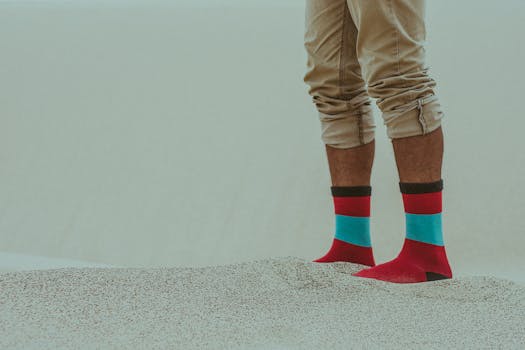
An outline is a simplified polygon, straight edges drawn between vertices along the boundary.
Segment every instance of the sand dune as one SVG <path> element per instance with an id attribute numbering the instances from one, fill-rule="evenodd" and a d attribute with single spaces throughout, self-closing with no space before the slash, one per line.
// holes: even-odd
<path id="1" fill-rule="evenodd" d="M 351 277 L 360 266 L 347 263 L 319 264 L 292 257 L 279 257 L 237 264 L 194 268 L 71 268 L 4 273 L 0 275 L 0 326 L 4 335 L 0 340 L 0 348 L 19 349 L 106 348 L 132 349 L 145 348 L 207 349 L 320 349 L 387 348 L 463 349 L 478 348 L 523 349 L 525 345 L 525 287 L 506 280 L 489 277 L 471 277 L 413 285 L 399 285 Z"/>

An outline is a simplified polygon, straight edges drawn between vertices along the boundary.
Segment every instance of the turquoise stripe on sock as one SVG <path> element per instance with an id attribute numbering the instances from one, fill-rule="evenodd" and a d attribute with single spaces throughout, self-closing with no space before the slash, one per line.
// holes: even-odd
<path id="1" fill-rule="evenodd" d="M 444 246 L 442 230 L 442 213 L 432 214 L 417 214 L 405 213 L 406 217 L 406 238 L 426 243 L 440 246 Z"/>
<path id="2" fill-rule="evenodd" d="M 341 215 L 335 214 L 336 221 L 335 226 L 335 238 L 352 244 L 361 246 L 366 247 L 371 247 L 370 232 L 370 217 L 357 217 L 351 216 Z"/>

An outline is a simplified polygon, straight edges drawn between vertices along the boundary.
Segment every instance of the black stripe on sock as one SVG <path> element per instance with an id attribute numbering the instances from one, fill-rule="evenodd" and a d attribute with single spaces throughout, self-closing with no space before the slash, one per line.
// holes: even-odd
<path id="1" fill-rule="evenodd" d="M 371 186 L 331 186 L 331 190 L 332 196 L 337 197 L 342 197 L 363 196 L 370 196 L 371 194 Z"/>
<path id="2" fill-rule="evenodd" d="M 428 193 L 441 191 L 443 188 L 443 179 L 434 182 L 420 183 L 415 183 L 399 182 L 399 186 L 401 193 L 409 194 L 413 194 Z"/>

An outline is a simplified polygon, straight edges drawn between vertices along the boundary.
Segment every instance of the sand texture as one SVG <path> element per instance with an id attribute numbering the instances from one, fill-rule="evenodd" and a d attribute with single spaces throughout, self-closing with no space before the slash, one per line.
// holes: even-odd
<path id="1" fill-rule="evenodd" d="M 320 264 L 293 257 L 280 257 L 237 264 L 194 268 L 72 268 L 0 273 L 0 349 L 120 349 L 164 348 L 179 349 L 339 349 L 360 348 L 405 349 L 477 349 L 482 348 L 525 349 L 525 287 L 506 280 L 490 277 L 472 277 L 410 285 L 400 285 L 358 278 L 349 275 L 361 267 L 348 263 Z"/>

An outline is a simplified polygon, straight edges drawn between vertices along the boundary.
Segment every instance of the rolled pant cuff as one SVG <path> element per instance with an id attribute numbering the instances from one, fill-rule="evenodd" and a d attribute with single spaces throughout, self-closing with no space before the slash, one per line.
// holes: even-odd
<path id="1" fill-rule="evenodd" d="M 422 135 L 427 134 L 439 128 L 443 122 L 441 120 L 444 115 L 442 111 L 441 106 L 438 100 L 435 98 L 425 104 L 425 99 L 420 99 L 408 105 L 408 108 L 403 113 L 387 113 L 383 115 L 384 123 L 387 128 L 387 134 L 390 139 Z"/>
<path id="2" fill-rule="evenodd" d="M 336 115 L 330 115 L 319 112 L 319 116 L 321 123 L 321 139 L 325 144 L 335 148 L 344 149 L 355 147 L 369 143 L 374 140 L 375 134 L 375 122 L 371 109 L 363 113 L 350 112 Z"/>

